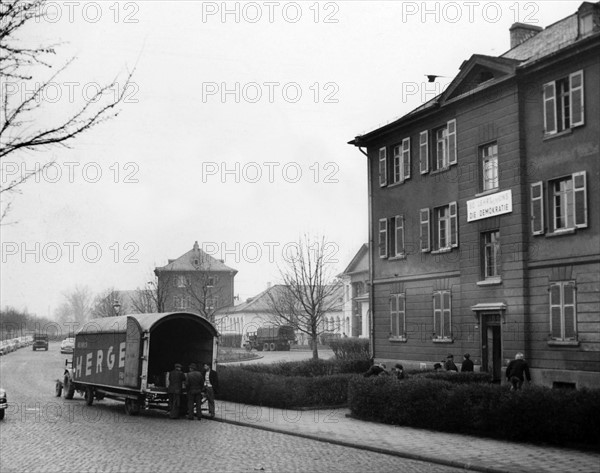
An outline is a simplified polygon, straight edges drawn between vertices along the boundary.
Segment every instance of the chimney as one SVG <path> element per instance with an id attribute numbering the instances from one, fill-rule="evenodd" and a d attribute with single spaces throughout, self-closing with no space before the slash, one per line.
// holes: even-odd
<path id="1" fill-rule="evenodd" d="M 511 49 L 514 48 L 537 34 L 541 31 L 543 31 L 542 27 L 527 24 L 523 23 L 515 23 L 509 28 L 510 33 Z"/>

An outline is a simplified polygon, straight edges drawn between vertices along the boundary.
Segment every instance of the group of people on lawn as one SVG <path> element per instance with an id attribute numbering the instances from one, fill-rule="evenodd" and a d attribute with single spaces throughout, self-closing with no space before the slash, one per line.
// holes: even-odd
<path id="1" fill-rule="evenodd" d="M 529 369 L 522 353 L 517 353 L 514 360 L 509 363 L 506 370 L 506 377 L 511 386 L 511 390 L 520 390 L 525 379 L 529 382 L 531 379 Z M 368 371 L 364 374 L 365 377 L 390 375 L 400 379 L 405 379 L 406 376 L 402 364 L 396 363 L 389 373 L 384 363 L 379 363 L 371 366 Z M 434 363 L 434 371 L 445 371 L 458 373 L 459 369 L 454 362 L 454 358 L 452 354 L 448 354 L 447 358 L 439 363 Z M 468 352 L 463 355 L 463 361 L 461 367 L 460 372 L 474 372 L 474 364 Z"/>

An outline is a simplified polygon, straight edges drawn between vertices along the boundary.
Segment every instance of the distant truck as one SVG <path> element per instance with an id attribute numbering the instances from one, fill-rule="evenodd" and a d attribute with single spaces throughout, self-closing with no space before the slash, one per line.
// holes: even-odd
<path id="1" fill-rule="evenodd" d="M 289 351 L 291 346 L 296 340 L 295 333 L 293 327 L 288 325 L 283 325 L 281 326 L 277 326 L 259 327 L 256 332 L 248 332 L 246 338 L 244 346 L 249 351 L 256 348 L 259 351 Z"/>
<path id="2" fill-rule="evenodd" d="M 125 411 L 130 415 L 138 415 L 141 409 L 168 409 L 167 381 L 169 372 L 174 368 L 175 363 L 181 363 L 186 369 L 192 362 L 200 366 L 205 363 L 215 368 L 218 334 L 214 325 L 202 316 L 186 312 L 139 314 L 93 319 L 75 334 L 75 344 L 72 358 L 66 360 L 63 376 L 56 383 L 56 397 L 64 393 L 65 399 L 73 399 L 75 392 L 82 393 L 88 405 L 105 397 L 125 402 Z"/>
<path id="3" fill-rule="evenodd" d="M 35 334 L 33 338 L 32 350 L 37 351 L 38 349 L 42 349 L 46 351 L 48 351 L 48 335 L 44 334 Z"/>

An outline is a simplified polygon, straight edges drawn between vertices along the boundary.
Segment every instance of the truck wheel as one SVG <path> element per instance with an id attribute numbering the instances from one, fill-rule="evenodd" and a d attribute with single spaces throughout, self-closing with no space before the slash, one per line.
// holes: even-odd
<path id="1" fill-rule="evenodd" d="M 64 380 L 63 387 L 64 395 L 65 399 L 69 400 L 73 399 L 75 391 L 75 388 L 67 376 Z"/>
<path id="2" fill-rule="evenodd" d="M 61 382 L 57 380 L 56 382 L 55 389 L 55 393 L 56 397 L 61 397 L 62 393 L 62 388 L 63 390 L 62 384 Z"/>
<path id="3" fill-rule="evenodd" d="M 269 351 L 270 347 L 268 343 L 264 343 L 263 347 L 264 351 Z"/>
<path id="4" fill-rule="evenodd" d="M 138 401 L 134 399 L 127 398 L 125 401 L 125 411 L 128 415 L 135 416 L 139 414 L 140 410 L 140 405 Z"/>
<path id="5" fill-rule="evenodd" d="M 252 346 L 249 344 L 247 344 L 243 347 L 249 352 L 252 350 Z"/>
<path id="6" fill-rule="evenodd" d="M 270 343 L 270 351 L 276 351 L 278 347 L 277 346 L 275 343 Z"/>
<path id="7" fill-rule="evenodd" d="M 88 385 L 85 389 L 84 397 L 87 405 L 90 406 L 93 404 L 94 396 L 94 391 L 92 387 Z"/>

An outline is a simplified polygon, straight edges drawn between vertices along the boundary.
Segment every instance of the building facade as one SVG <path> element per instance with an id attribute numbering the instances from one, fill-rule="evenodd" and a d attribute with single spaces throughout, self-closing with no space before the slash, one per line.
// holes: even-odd
<path id="1" fill-rule="evenodd" d="M 243 303 L 230 307 L 219 309 L 215 315 L 215 322 L 220 333 L 230 335 L 240 335 L 242 347 L 249 332 L 256 332 L 259 327 L 279 325 L 289 323 L 277 316 L 272 304 L 279 305 L 285 294 L 286 286 L 280 285 L 272 285 L 254 297 L 248 299 Z M 343 323 L 342 288 L 341 285 L 333 290 L 326 302 L 327 310 L 320 318 L 318 332 L 324 336 L 332 336 L 341 337 L 344 329 Z M 299 345 L 309 345 L 309 336 L 301 330 L 296 330 L 296 337 Z"/>
<path id="2" fill-rule="evenodd" d="M 344 287 L 344 304 L 343 309 L 344 333 L 350 336 L 367 338 L 370 332 L 369 295 L 368 291 L 369 285 L 369 256 L 368 245 L 364 243 L 344 271 L 339 277 Z"/>
<path id="3" fill-rule="evenodd" d="M 519 23 L 510 27 L 511 49 L 500 57 L 475 55 L 462 64 L 459 73 L 442 94 L 392 123 L 350 141 L 368 156 L 369 165 L 371 292 L 373 355 L 377 360 L 402 361 L 406 366 L 427 368 L 449 355 L 469 354 L 479 370 L 490 372 L 495 380 L 501 381 L 506 364 L 519 352 L 525 353 L 536 384 L 565 387 L 600 386 L 600 135 L 600 3 L 585 2 L 572 15 L 544 29 Z"/>
<path id="4" fill-rule="evenodd" d="M 154 272 L 157 277 L 157 291 L 165 312 L 180 310 L 190 310 L 201 314 L 213 322 L 215 312 L 221 308 L 233 306 L 234 300 L 234 280 L 237 270 L 230 268 L 221 260 L 217 260 L 203 251 L 196 240 L 192 249 L 176 259 L 168 261 L 167 265 L 155 268 Z"/>

